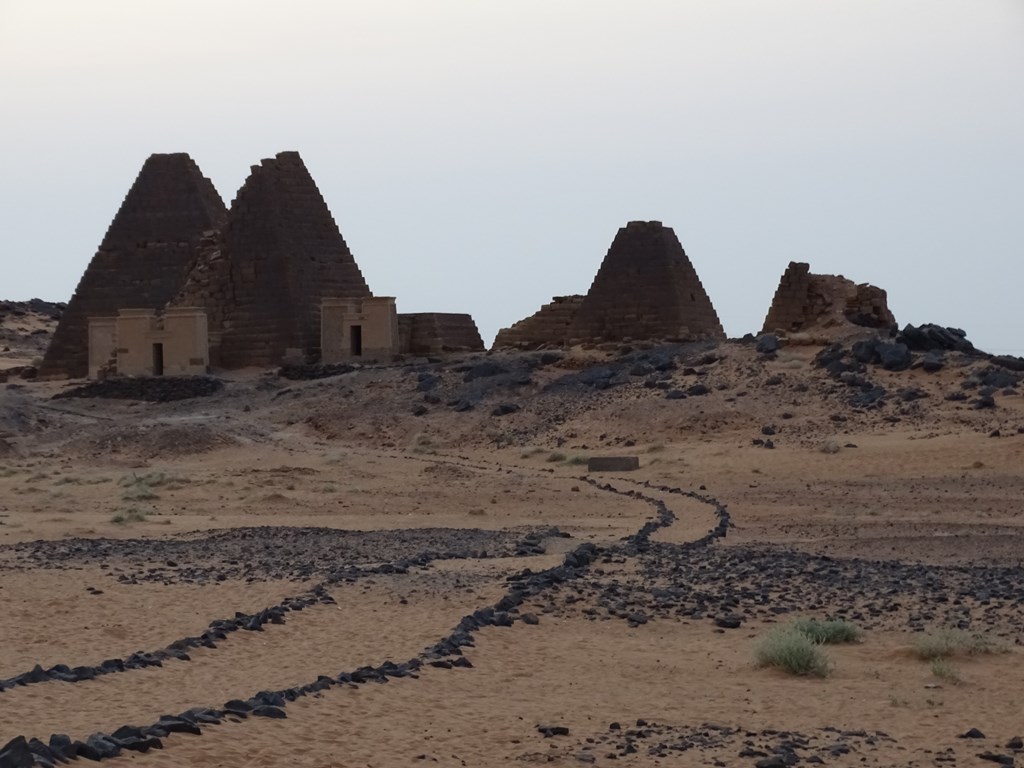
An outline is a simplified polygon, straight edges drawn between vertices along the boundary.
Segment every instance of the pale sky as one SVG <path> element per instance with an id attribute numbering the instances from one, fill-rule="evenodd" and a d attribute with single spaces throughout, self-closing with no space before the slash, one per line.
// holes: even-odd
<path id="1" fill-rule="evenodd" d="M 618 228 L 633 219 L 658 219 L 675 229 L 731 337 L 759 330 L 780 277 L 790 259 L 885 288 L 899 324 L 931 322 L 962 327 L 982 349 L 1024 353 L 1024 0 L 443 0 L 0 0 L 0 256 L 4 264 L 0 298 L 68 300 L 145 158 L 153 152 L 189 152 L 229 204 L 254 163 L 287 149 L 301 152 L 374 294 L 398 296 L 399 311 L 463 311 L 472 313 L 488 345 L 497 329 L 530 314 L 556 295 L 586 292 Z"/>

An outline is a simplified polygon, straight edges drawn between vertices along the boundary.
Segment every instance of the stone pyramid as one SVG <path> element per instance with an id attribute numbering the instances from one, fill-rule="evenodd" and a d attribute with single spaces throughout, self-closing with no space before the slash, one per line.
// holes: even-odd
<path id="1" fill-rule="evenodd" d="M 763 326 L 762 332 L 799 332 L 814 328 L 837 328 L 847 325 L 875 328 L 894 328 L 897 322 L 887 306 L 887 294 L 883 289 L 867 284 L 857 284 L 841 275 L 827 275 L 811 273 L 809 264 L 801 262 L 790 262 L 782 276 Z"/>
<path id="2" fill-rule="evenodd" d="M 195 162 L 185 153 L 153 154 L 145 162 L 78 285 L 56 330 L 40 370 L 42 376 L 83 377 L 88 373 L 88 318 L 99 316 L 113 316 L 122 308 L 161 309 L 181 288 L 196 246 L 203 232 L 221 226 L 227 211 L 211 181 L 204 177 Z"/>
<path id="3" fill-rule="evenodd" d="M 323 298 L 364 298 L 372 295 L 317 186 L 297 152 L 282 152 L 254 167 L 232 203 L 225 225 L 215 242 L 207 241 L 176 304 L 206 307 L 210 324 L 212 361 L 226 368 L 278 365 L 292 351 L 314 358 L 319 357 L 321 304 Z"/>
<path id="4" fill-rule="evenodd" d="M 617 341 L 628 338 L 678 340 L 725 339 L 725 333 L 708 296 L 673 230 L 656 221 L 634 221 L 619 229 L 587 294 L 573 318 L 570 334 L 572 342 Z"/>

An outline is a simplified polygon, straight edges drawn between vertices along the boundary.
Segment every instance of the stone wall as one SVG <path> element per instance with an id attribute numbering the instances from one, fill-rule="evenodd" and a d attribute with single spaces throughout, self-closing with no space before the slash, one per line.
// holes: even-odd
<path id="1" fill-rule="evenodd" d="M 114 316 L 123 307 L 160 309 L 179 292 L 203 232 L 222 226 L 226 213 L 224 204 L 213 186 L 187 154 L 153 154 L 147 159 L 86 270 L 55 332 L 40 371 L 44 377 L 85 377 L 89 367 L 88 321 L 93 316 Z"/>
<path id="2" fill-rule="evenodd" d="M 373 297 L 353 300 L 337 299 L 325 299 L 322 304 L 321 321 L 321 363 L 329 365 L 346 361 L 387 361 L 399 352 L 400 346 L 398 316 L 394 297 Z"/>
<path id="3" fill-rule="evenodd" d="M 690 340 L 725 338 L 724 330 L 708 296 L 673 230 L 656 221 L 644 222 L 634 221 L 618 231 L 590 289 L 575 315 L 571 328 L 570 343 L 640 339 Z"/>
<path id="4" fill-rule="evenodd" d="M 476 325 L 471 316 L 467 314 L 437 313 L 406 313 L 398 315 L 400 349 L 401 353 L 418 354 L 438 354 L 446 352 L 476 352 L 484 350 L 484 345 Z"/>
<path id="5" fill-rule="evenodd" d="M 207 238 L 190 271 L 187 284 L 175 303 L 206 308 L 210 324 L 212 363 L 227 368 L 278 365 L 292 350 L 309 359 L 319 359 L 321 338 L 321 303 L 324 298 L 364 298 L 372 295 L 319 190 L 297 152 L 283 152 L 255 167 L 234 200 L 221 234 Z"/>
<path id="6" fill-rule="evenodd" d="M 553 302 L 545 305 L 535 314 L 499 331 L 493 345 L 492 349 L 512 348 L 524 350 L 532 350 L 551 345 L 564 346 L 568 341 L 572 324 L 576 314 L 584 299 L 581 295 L 553 297 Z"/>
<path id="7" fill-rule="evenodd" d="M 791 262 L 782 277 L 761 331 L 785 333 L 852 325 L 876 328 L 895 328 L 896 321 L 887 305 L 887 296 L 884 290 L 868 284 L 857 284 L 842 276 L 811 274 L 807 263 Z"/>

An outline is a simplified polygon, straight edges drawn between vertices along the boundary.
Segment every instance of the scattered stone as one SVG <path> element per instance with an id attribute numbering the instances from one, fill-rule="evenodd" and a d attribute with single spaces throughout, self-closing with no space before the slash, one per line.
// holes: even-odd
<path id="1" fill-rule="evenodd" d="M 994 753 L 990 751 L 986 751 L 977 755 L 980 759 L 1006 766 L 1014 766 L 1015 760 L 1013 756 Z"/>
<path id="2" fill-rule="evenodd" d="M 755 348 L 758 353 L 765 354 L 772 354 L 778 351 L 779 347 L 779 339 L 775 334 L 767 333 L 759 336 L 755 344 Z"/>
<path id="3" fill-rule="evenodd" d="M 252 716 L 264 717 L 274 719 L 284 719 L 288 717 L 284 710 L 277 706 L 267 705 L 262 705 L 254 708 L 251 712 Z"/>
<path id="4" fill-rule="evenodd" d="M 101 381 L 92 382 L 56 393 L 52 399 L 81 398 L 98 398 L 135 400 L 161 403 L 215 395 L 224 388 L 224 381 L 210 376 L 157 376 L 153 377 L 117 377 Z"/>
<path id="5" fill-rule="evenodd" d="M 557 736 L 567 736 L 570 732 L 568 728 L 563 726 L 550 726 L 538 725 L 537 730 L 546 738 Z"/>
<path id="6" fill-rule="evenodd" d="M 885 370 L 894 371 L 902 371 L 907 369 L 911 366 L 913 359 L 909 349 L 905 344 L 899 343 L 879 343 L 875 348 L 878 359 Z"/>
<path id="7" fill-rule="evenodd" d="M 28 743 L 24 736 L 17 736 L 2 747 L 0 747 L 0 768 L 33 768 L 35 763 L 35 759 L 32 752 L 29 748 Z"/>

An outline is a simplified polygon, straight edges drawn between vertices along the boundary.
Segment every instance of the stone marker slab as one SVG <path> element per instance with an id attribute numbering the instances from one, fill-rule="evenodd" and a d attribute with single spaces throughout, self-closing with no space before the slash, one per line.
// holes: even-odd
<path id="1" fill-rule="evenodd" d="M 621 456 L 617 457 L 593 457 L 588 460 L 588 472 L 614 472 L 633 471 L 639 469 L 639 458 L 635 456 Z"/>

